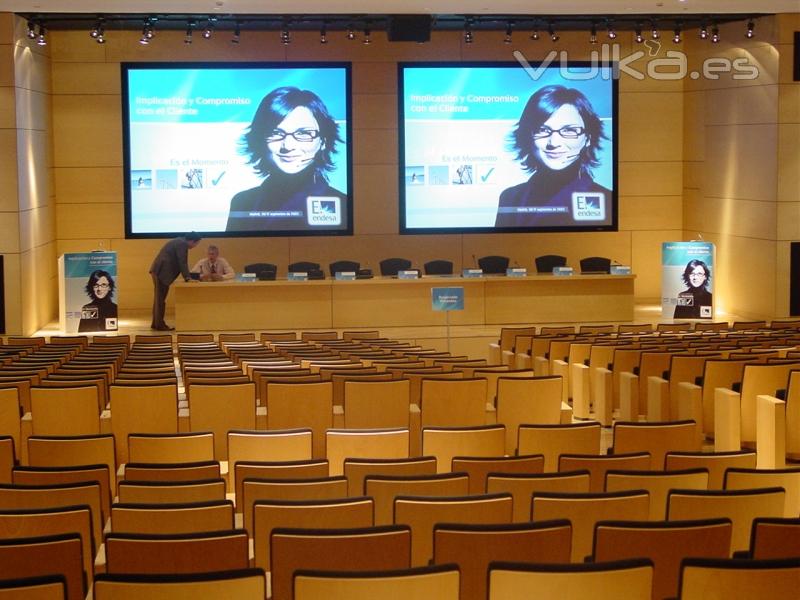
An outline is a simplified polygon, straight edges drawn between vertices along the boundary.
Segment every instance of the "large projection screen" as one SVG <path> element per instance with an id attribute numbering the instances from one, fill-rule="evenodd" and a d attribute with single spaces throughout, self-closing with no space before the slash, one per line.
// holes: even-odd
<path id="1" fill-rule="evenodd" d="M 548 65 L 509 63 L 399 63 L 400 183 L 400 232 L 408 234 L 424 233 L 610 231 L 617 230 L 617 86 L 613 66 L 555 62 Z"/>
<path id="2" fill-rule="evenodd" d="M 122 63 L 122 89 L 126 238 L 167 237 L 194 230 L 207 236 L 352 235 L 352 205 L 350 85 L 350 63 Z"/>

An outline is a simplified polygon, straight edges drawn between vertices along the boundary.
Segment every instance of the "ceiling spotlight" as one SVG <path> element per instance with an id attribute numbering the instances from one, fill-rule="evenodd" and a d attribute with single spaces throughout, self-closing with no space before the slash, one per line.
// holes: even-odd
<path id="1" fill-rule="evenodd" d="M 715 22 L 712 27 L 711 34 L 711 38 L 710 38 L 712 43 L 719 43 L 720 40 L 719 29 Z"/>
<path id="2" fill-rule="evenodd" d="M 348 26 L 346 35 L 346 39 L 351 41 L 356 39 L 356 34 L 352 26 Z"/>
<path id="3" fill-rule="evenodd" d="M 367 26 L 366 25 L 363 31 L 364 38 L 362 43 L 365 45 L 368 45 L 372 43 L 371 36 L 371 29 Z"/>
<path id="4" fill-rule="evenodd" d="M 152 20 L 148 16 L 144 22 L 142 33 L 139 43 L 143 45 L 148 45 L 155 34 Z"/>
<path id="5" fill-rule="evenodd" d="M 240 43 L 241 33 L 241 26 L 240 22 L 236 21 L 233 35 L 231 39 L 231 43 L 235 44 L 239 44 Z"/>
<path id="6" fill-rule="evenodd" d="M 699 38 L 704 40 L 708 38 L 708 31 L 707 27 L 705 23 L 701 23 L 701 26 L 699 32 Z"/>
<path id="7" fill-rule="evenodd" d="M 614 28 L 613 27 L 613 23 L 610 19 L 606 21 L 607 31 L 607 37 L 612 40 L 616 39 L 617 38 L 617 34 Z"/>
<path id="8" fill-rule="evenodd" d="M 326 44 L 328 43 L 327 34 L 327 24 L 328 23 L 324 22 L 323 23 L 320 30 L 320 43 L 322 44 Z"/>
<path id="9" fill-rule="evenodd" d="M 291 44 L 292 40 L 291 31 L 290 33 L 289 25 L 290 25 L 288 20 L 284 20 L 282 28 L 280 35 L 280 40 L 283 45 L 287 45 Z"/>
<path id="10" fill-rule="evenodd" d="M 472 29 L 472 20 L 468 19 L 465 24 L 465 28 L 463 36 L 464 42 L 466 44 L 472 44 L 474 40 L 474 37 Z"/>
<path id="11" fill-rule="evenodd" d="M 746 38 L 751 39 L 754 37 L 754 22 L 751 18 L 747 23 L 746 30 Z"/>
<path id="12" fill-rule="evenodd" d="M 35 25 L 36 24 L 32 21 L 28 21 L 27 24 L 27 37 L 32 40 L 36 38 Z"/>
<path id="13" fill-rule="evenodd" d="M 560 37 L 554 29 L 554 26 L 552 21 L 548 23 L 548 33 L 552 42 L 557 42 L 560 38 Z"/>
<path id="14" fill-rule="evenodd" d="M 42 46 L 47 46 L 46 34 L 46 30 L 44 25 L 40 23 L 38 29 L 38 34 L 36 40 L 37 45 Z"/>
<path id="15" fill-rule="evenodd" d="M 503 41 L 504 44 L 511 44 L 513 41 L 512 37 L 513 29 L 513 22 L 509 21 L 507 24 Z"/>
<path id="16" fill-rule="evenodd" d="M 677 23 L 674 30 L 674 34 L 672 39 L 673 43 L 678 44 L 680 44 L 682 40 L 681 35 L 682 30 L 681 28 L 681 24 Z"/>
<path id="17" fill-rule="evenodd" d="M 641 24 L 637 23 L 635 29 L 635 38 L 636 43 L 643 43 L 644 39 L 643 35 L 642 34 L 642 28 Z"/>
<path id="18" fill-rule="evenodd" d="M 651 22 L 651 38 L 654 40 L 658 40 L 660 37 L 660 33 L 657 26 L 657 22 L 653 19 Z"/>
<path id="19" fill-rule="evenodd" d="M 98 19 L 91 29 L 89 33 L 90 37 L 94 39 L 98 38 L 103 27 L 103 19 Z"/>
<path id="20" fill-rule="evenodd" d="M 534 27 L 529 37 L 531 41 L 537 41 L 540 39 L 540 35 L 538 29 L 539 28 Z"/>
<path id="21" fill-rule="evenodd" d="M 99 44 L 103 44 L 107 41 L 106 40 L 104 36 L 104 25 L 103 27 L 102 23 L 98 29 L 97 34 L 95 37 L 95 41 Z"/>
<path id="22" fill-rule="evenodd" d="M 187 27 L 185 32 L 184 43 L 187 44 L 192 44 L 193 38 L 193 30 L 196 25 L 195 21 L 187 21 Z"/>
<path id="23" fill-rule="evenodd" d="M 592 44 L 596 44 L 598 43 L 597 32 L 597 28 L 596 23 L 592 22 L 590 32 L 589 43 Z"/>
<path id="24" fill-rule="evenodd" d="M 215 24 L 214 19 L 210 18 L 206 21 L 206 25 L 202 33 L 202 37 L 205 39 L 210 39 L 213 33 L 214 28 Z"/>

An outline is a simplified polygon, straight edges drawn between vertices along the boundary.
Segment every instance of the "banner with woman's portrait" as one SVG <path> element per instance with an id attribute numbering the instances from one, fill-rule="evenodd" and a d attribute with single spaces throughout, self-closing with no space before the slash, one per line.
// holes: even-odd
<path id="1" fill-rule="evenodd" d="M 118 285 L 117 256 L 116 252 L 90 252 L 88 253 L 66 253 L 59 258 L 59 282 L 60 328 L 66 334 L 93 332 L 118 331 Z"/>
<path id="2" fill-rule="evenodd" d="M 662 244 L 662 319 L 713 319 L 713 291 L 714 281 L 713 272 L 715 247 L 712 243 L 700 241 L 690 242 L 666 242 Z"/>

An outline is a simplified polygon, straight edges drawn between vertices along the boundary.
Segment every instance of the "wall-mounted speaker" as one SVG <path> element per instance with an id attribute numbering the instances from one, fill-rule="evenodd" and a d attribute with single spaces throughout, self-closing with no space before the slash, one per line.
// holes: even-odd
<path id="1" fill-rule="evenodd" d="M 387 32 L 388 40 L 392 42 L 426 42 L 430 41 L 432 21 L 431 15 L 393 15 L 389 17 Z"/>

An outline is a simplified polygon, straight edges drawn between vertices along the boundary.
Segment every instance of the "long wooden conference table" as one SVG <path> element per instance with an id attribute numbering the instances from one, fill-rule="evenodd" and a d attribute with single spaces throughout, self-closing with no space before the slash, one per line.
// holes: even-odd
<path id="1" fill-rule="evenodd" d="M 238 281 L 178 283 L 172 287 L 175 293 L 176 327 L 180 330 L 253 330 L 422 326 L 451 325 L 498 325 L 514 323 L 533 323 L 585 321 L 629 321 L 633 319 L 635 275 L 531 275 L 523 277 L 489 276 L 474 278 L 428 276 L 417 279 L 376 278 L 350 281 L 330 279 L 314 281 Z M 464 310 L 445 312 L 432 310 L 431 289 L 441 287 L 463 287 Z"/>

